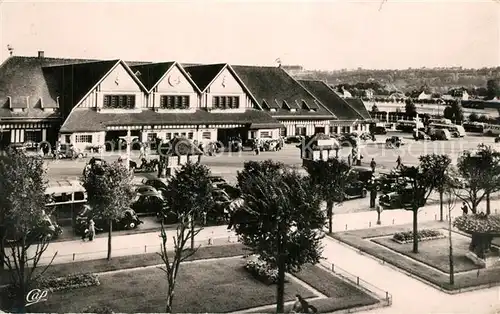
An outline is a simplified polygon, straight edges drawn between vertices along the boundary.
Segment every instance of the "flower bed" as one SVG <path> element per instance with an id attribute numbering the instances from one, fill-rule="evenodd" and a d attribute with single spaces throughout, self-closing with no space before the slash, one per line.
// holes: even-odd
<path id="1" fill-rule="evenodd" d="M 439 230 L 427 229 L 423 229 L 418 231 L 417 238 L 418 236 L 418 241 L 425 241 L 444 238 L 445 237 Z M 401 232 L 394 234 L 392 240 L 396 242 L 401 244 L 405 244 L 413 242 L 413 231 L 408 231 L 406 232 Z"/>
<path id="2" fill-rule="evenodd" d="M 251 273 L 255 278 L 264 283 L 269 285 L 277 283 L 278 279 L 278 270 L 270 266 L 264 261 L 260 260 L 258 256 L 252 255 L 247 261 L 245 265 L 245 269 Z"/>
<path id="3" fill-rule="evenodd" d="M 500 216 L 496 215 L 487 215 L 484 213 L 477 213 L 479 214 L 474 214 L 459 216 L 454 220 L 453 225 L 458 229 L 464 232 L 469 233 L 491 233 L 495 234 L 500 233 Z"/>
<path id="4" fill-rule="evenodd" d="M 92 286 L 96 286 L 100 285 L 100 283 L 97 274 L 87 273 L 85 274 L 74 274 L 62 277 L 56 278 L 42 278 L 37 281 L 36 286 L 39 289 L 47 289 L 51 291 L 51 292 L 56 291 L 74 289 Z"/>

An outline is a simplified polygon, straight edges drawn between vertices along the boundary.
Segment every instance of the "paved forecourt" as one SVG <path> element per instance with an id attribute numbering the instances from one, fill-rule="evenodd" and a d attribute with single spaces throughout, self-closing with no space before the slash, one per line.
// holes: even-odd
<path id="1" fill-rule="evenodd" d="M 367 167 L 373 157 L 377 163 L 378 168 L 389 169 L 395 167 L 397 157 L 401 156 L 403 163 L 410 165 L 417 165 L 419 155 L 434 153 L 443 154 L 449 154 L 455 162 L 460 153 L 465 150 L 475 149 L 479 143 L 483 143 L 500 148 L 500 144 L 495 143 L 493 138 L 470 135 L 465 137 L 448 141 L 414 141 L 409 134 L 395 133 L 390 133 L 403 137 L 406 144 L 399 148 L 385 148 L 385 142 L 386 136 L 378 136 L 376 143 L 369 141 L 362 143 L 361 150 L 363 165 Z M 264 160 L 271 159 L 282 162 L 288 165 L 300 168 L 302 164 L 299 149 L 293 144 L 287 144 L 282 151 L 274 152 L 263 152 L 257 156 L 252 151 L 237 152 L 226 152 L 211 156 L 202 157 L 202 163 L 208 165 L 214 174 L 223 176 L 227 180 L 234 183 L 237 171 L 242 169 L 244 162 L 251 160 Z M 47 168 L 49 179 L 53 180 L 60 179 L 78 179 L 81 175 L 88 158 L 77 160 L 47 160 Z M 117 152 L 95 155 L 109 161 L 116 160 L 119 155 L 124 155 Z M 345 159 L 350 153 L 350 148 L 344 147 L 338 154 Z M 134 151 L 131 159 L 139 162 L 139 153 Z"/>

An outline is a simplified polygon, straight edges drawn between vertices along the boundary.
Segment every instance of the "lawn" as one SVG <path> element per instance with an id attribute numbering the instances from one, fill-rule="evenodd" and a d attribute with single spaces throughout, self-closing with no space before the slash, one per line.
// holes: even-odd
<path id="1" fill-rule="evenodd" d="M 161 257 L 156 253 L 146 253 L 146 254 L 123 256 L 113 257 L 109 262 L 106 258 L 86 261 L 72 262 L 60 264 L 54 264 L 49 267 L 44 274 L 45 277 L 60 277 L 76 273 L 96 273 L 124 269 L 157 265 L 162 263 Z M 239 256 L 249 253 L 242 244 L 237 243 L 225 245 L 200 247 L 192 257 L 188 258 L 188 261 L 211 258 Z M 0 284 L 8 284 L 11 279 L 8 270 L 0 271 Z M 38 267 L 40 271 L 44 267 Z"/>
<path id="2" fill-rule="evenodd" d="M 462 289 L 485 285 L 492 286 L 500 284 L 500 273 L 499 268 L 493 268 L 483 269 L 455 274 L 455 285 L 449 285 L 449 275 L 438 270 L 430 268 L 423 263 L 413 258 L 408 257 L 375 243 L 369 239 L 373 237 L 390 236 L 397 232 L 413 230 L 410 224 L 401 226 L 375 228 L 334 233 L 329 235 L 333 238 L 349 245 L 361 251 L 399 268 L 428 282 L 438 286 L 447 291 L 453 291 L 458 292 Z M 419 229 L 430 228 L 438 229 L 446 227 L 446 223 L 432 222 L 419 223 Z M 460 240 L 456 240 L 454 246 L 455 249 L 458 253 Z M 419 243 L 419 248 L 424 249 L 427 240 Z M 447 249 L 442 254 L 447 256 Z M 456 236 L 455 239 L 460 239 L 462 236 Z M 440 240 L 431 240 L 431 242 Z M 420 260 L 424 259 L 423 256 Z"/>
<path id="3" fill-rule="evenodd" d="M 230 312 L 275 303 L 276 285 L 266 286 L 255 279 L 243 268 L 245 261 L 241 257 L 209 261 L 202 261 L 183 264 L 179 273 L 174 302 L 174 312 Z M 30 307 L 30 311 L 41 312 L 80 312 L 89 305 L 105 305 L 117 312 L 164 312 L 167 283 L 163 271 L 156 268 L 150 268 L 100 275 L 101 286 L 92 287 L 52 293 L 48 296 L 48 301 Z M 293 282 L 288 282 L 285 287 L 285 297 L 286 301 L 293 300 L 296 292 L 307 298 L 315 296 L 310 290 Z"/>
<path id="4" fill-rule="evenodd" d="M 372 241 L 383 246 L 435 268 L 447 273 L 449 273 L 449 242 L 448 238 L 437 239 L 428 241 L 423 241 L 419 243 L 419 254 L 412 253 L 413 243 L 400 244 L 392 240 L 392 237 L 383 238 L 373 239 Z M 461 235 L 456 233 L 452 233 L 454 269 L 456 273 L 477 269 L 477 266 L 469 259 L 465 257 L 470 243 L 470 238 Z M 441 230 L 444 234 L 448 232 L 445 230 Z"/>

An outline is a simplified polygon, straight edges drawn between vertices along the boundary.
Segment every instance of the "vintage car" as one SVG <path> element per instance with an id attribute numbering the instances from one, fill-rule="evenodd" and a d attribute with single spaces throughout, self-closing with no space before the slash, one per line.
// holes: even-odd
<path id="1" fill-rule="evenodd" d="M 383 209 L 396 209 L 407 208 L 413 205 L 413 201 L 411 196 L 411 191 L 409 187 L 408 189 L 402 192 L 396 191 L 388 193 L 381 195 L 379 199 L 379 203 Z"/>
<path id="2" fill-rule="evenodd" d="M 386 139 L 386 147 L 391 148 L 395 147 L 398 148 L 404 144 L 401 138 L 397 136 L 393 136 L 391 137 Z"/>
<path id="3" fill-rule="evenodd" d="M 109 228 L 108 222 L 106 219 L 102 219 L 98 217 L 92 217 L 91 209 L 90 206 L 86 205 L 76 218 L 75 231 L 77 235 L 83 235 L 85 231 L 88 227 L 89 220 L 93 218 L 96 228 L 96 232 L 107 232 Z M 126 209 L 121 213 L 123 213 L 122 217 L 113 221 L 112 228 L 113 231 L 126 230 L 134 229 L 138 226 L 143 223 L 138 217 L 134 210 L 130 209 Z"/>

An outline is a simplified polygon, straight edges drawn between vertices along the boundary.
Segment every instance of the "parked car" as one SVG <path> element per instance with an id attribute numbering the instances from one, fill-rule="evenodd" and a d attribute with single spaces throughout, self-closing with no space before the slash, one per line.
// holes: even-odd
<path id="1" fill-rule="evenodd" d="M 291 137 L 287 137 L 285 141 L 286 144 L 301 143 L 303 136 L 289 136 Z"/>
<path id="2" fill-rule="evenodd" d="M 430 129 L 429 134 L 432 140 L 449 140 L 451 139 L 451 135 L 449 131 L 445 129 Z"/>
<path id="3" fill-rule="evenodd" d="M 149 185 L 144 185 L 137 187 L 135 190 L 138 194 L 143 195 L 154 195 L 159 197 L 163 199 L 163 196 L 160 191 Z"/>
<path id="4" fill-rule="evenodd" d="M 82 152 L 78 149 L 72 144 L 61 144 L 59 148 L 55 153 L 59 159 L 74 159 L 86 157 L 86 154 Z"/>
<path id="5" fill-rule="evenodd" d="M 412 198 L 410 197 L 405 193 L 401 193 L 397 191 L 394 191 L 380 196 L 379 200 L 379 204 L 385 209 L 396 209 L 405 208 L 410 206 L 414 203 L 413 202 Z"/>
<path id="6" fill-rule="evenodd" d="M 148 186 L 150 186 L 154 188 L 158 191 L 160 192 L 164 199 L 168 196 L 166 194 L 168 181 L 166 179 L 160 178 L 155 178 L 157 179 L 152 179 L 144 180 L 143 183 L 144 184 Z"/>
<path id="7" fill-rule="evenodd" d="M 392 137 L 386 139 L 386 147 L 390 148 L 394 147 L 398 148 L 403 145 L 404 145 L 404 143 L 400 137 L 396 136 L 392 136 Z"/>
<path id="8" fill-rule="evenodd" d="M 420 130 L 414 130 L 413 135 L 414 139 L 423 140 L 431 140 L 431 137 L 424 132 Z"/>
<path id="9" fill-rule="evenodd" d="M 371 128 L 370 127 L 370 132 L 375 135 L 383 135 L 387 134 L 387 130 L 385 126 L 375 126 Z"/>
<path id="10" fill-rule="evenodd" d="M 96 232 L 107 232 L 109 229 L 108 220 L 96 217 L 92 217 L 91 210 L 90 206 L 86 205 L 76 218 L 75 232 L 79 235 L 83 235 L 88 226 L 89 219 L 93 219 L 96 227 Z M 122 217 L 113 221 L 112 227 L 113 231 L 128 230 L 137 228 L 141 224 L 143 223 L 138 217 L 135 211 L 131 209 L 124 209 Z"/>
<path id="11" fill-rule="evenodd" d="M 134 211 L 138 214 L 156 214 L 163 210 L 164 203 L 164 199 L 156 193 L 145 192 L 147 193 L 138 194 L 136 199 L 131 206 Z"/>

